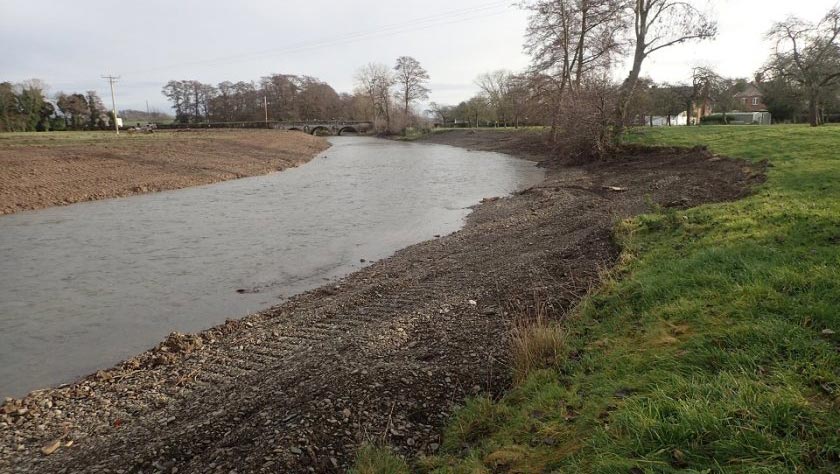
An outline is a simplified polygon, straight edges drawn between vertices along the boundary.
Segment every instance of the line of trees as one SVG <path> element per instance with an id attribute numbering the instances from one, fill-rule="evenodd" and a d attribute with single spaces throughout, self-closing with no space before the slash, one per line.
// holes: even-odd
<path id="1" fill-rule="evenodd" d="M 809 123 L 813 125 L 819 125 L 830 122 L 840 122 L 840 85 L 836 84 L 820 88 L 820 92 L 814 97 L 809 97 L 808 90 L 796 82 L 784 77 L 775 77 L 771 75 L 762 81 L 760 85 L 764 103 L 773 117 L 774 122 L 781 123 Z"/>
<path id="2" fill-rule="evenodd" d="M 256 81 L 222 82 L 216 85 L 207 84 L 192 80 L 171 80 L 163 87 L 162 92 L 172 104 L 177 123 L 227 122 L 252 122 L 268 120 L 273 121 L 294 121 L 342 119 L 361 119 L 355 99 L 348 94 L 339 94 L 329 85 L 313 77 L 284 74 L 273 74 Z"/>
<path id="3" fill-rule="evenodd" d="M 644 62 L 657 52 L 678 44 L 712 38 L 717 34 L 717 24 L 700 8 L 702 3 L 689 0 L 535 0 L 525 4 L 531 13 L 526 45 L 532 57 L 531 74 L 540 76 L 545 85 L 546 103 L 551 111 L 552 140 L 565 154 L 580 158 L 603 154 L 621 142 L 625 128 L 634 117 L 633 110 L 642 83 L 641 72 Z M 627 61 L 631 67 L 626 79 L 618 85 L 611 80 L 612 68 L 621 61 Z"/>
<path id="4" fill-rule="evenodd" d="M 816 126 L 826 122 L 840 120 L 840 8 L 834 7 L 818 22 L 814 23 L 791 17 L 774 25 L 766 37 L 774 42 L 774 49 L 763 68 L 757 72 L 753 83 L 759 90 L 764 104 L 776 122 L 793 122 L 804 121 Z M 684 112 L 689 112 L 689 119 L 699 120 L 698 116 L 691 117 L 695 112 L 700 116 L 706 115 L 706 107 L 713 107 L 725 117 L 727 112 L 740 109 L 742 105 L 735 96 L 748 88 L 749 80 L 745 78 L 727 78 L 707 67 L 696 67 L 691 70 L 690 82 L 681 84 L 657 84 L 649 79 L 640 79 L 630 107 L 630 118 L 656 115 L 670 118 Z"/>
<path id="5" fill-rule="evenodd" d="M 38 131 L 61 130 L 88 130 L 109 128 L 111 112 L 106 112 L 101 100 L 95 91 L 88 91 L 84 93 L 70 93 L 58 92 L 52 99 L 47 94 L 49 87 L 42 80 L 31 79 L 20 83 L 0 82 L 0 131 Z"/>
<path id="6" fill-rule="evenodd" d="M 652 54 L 678 44 L 709 39 L 717 34 L 717 25 L 702 9 L 702 0 L 525 0 L 520 5 L 530 12 L 525 48 L 532 58 L 530 67 L 522 74 L 498 71 L 482 75 L 475 81 L 481 90 L 479 95 L 454 107 L 432 104 L 432 111 L 441 121 L 462 120 L 477 124 L 490 122 L 516 126 L 522 123 L 551 124 L 551 139 L 562 154 L 579 158 L 605 153 L 620 143 L 626 126 L 634 119 L 640 94 L 646 83 L 641 74 L 643 64 Z M 627 78 L 620 84 L 612 80 L 613 68 L 622 61 L 631 65 Z"/>
<path id="7" fill-rule="evenodd" d="M 435 121 L 443 125 L 457 125 L 469 127 L 488 126 L 516 126 L 545 123 L 546 114 L 541 103 L 542 94 L 535 79 L 525 74 L 516 74 L 508 70 L 502 69 L 481 74 L 474 81 L 480 92 L 471 98 L 454 106 L 443 105 L 433 102 L 429 104 L 428 113 L 432 115 Z"/>
<path id="8" fill-rule="evenodd" d="M 163 87 L 162 92 L 171 102 L 177 123 L 289 121 L 342 120 L 375 122 L 378 131 L 396 131 L 412 124 L 415 117 L 413 105 L 428 98 L 429 74 L 415 58 L 405 56 L 398 58 L 393 68 L 380 64 L 371 63 L 357 71 L 355 93 L 339 93 L 328 84 L 314 77 L 285 74 L 273 74 L 251 82 L 222 82 L 214 86 L 193 80 L 171 80 Z"/>

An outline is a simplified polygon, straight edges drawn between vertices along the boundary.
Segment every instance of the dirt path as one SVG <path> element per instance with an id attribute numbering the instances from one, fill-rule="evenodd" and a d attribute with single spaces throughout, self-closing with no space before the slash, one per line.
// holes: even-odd
<path id="1" fill-rule="evenodd" d="M 0 214 L 93 200 L 182 188 L 278 171 L 304 163 L 328 147 L 326 140 L 301 133 L 269 130 L 214 130 L 210 131 L 167 131 L 150 134 L 129 135 L 124 133 L 118 137 L 108 132 L 89 132 L 6 134 L 0 135 Z"/>
<path id="2" fill-rule="evenodd" d="M 615 221 L 645 210 L 647 201 L 684 206 L 738 197 L 762 176 L 740 161 L 715 158 L 703 152 L 666 151 L 581 167 L 551 166 L 547 180 L 540 186 L 509 198 L 488 201 L 477 208 L 462 231 L 406 249 L 331 286 L 306 293 L 281 306 L 194 336 L 172 336 L 156 349 L 72 386 L 35 393 L 22 401 L 7 402 L 0 415 L 0 471 L 63 472 L 345 472 L 359 444 L 367 440 L 385 441 L 408 455 L 437 450 L 441 426 L 454 406 L 474 392 L 497 393 L 507 387 L 506 339 L 513 312 L 533 302 L 534 294 L 544 295 L 554 316 L 559 316 L 597 281 L 599 270 L 612 264 L 617 254 L 610 237 Z M 533 142 L 515 134 L 437 135 L 433 141 L 512 152 L 536 156 Z M 605 185 L 626 188 L 623 193 L 605 189 Z"/>

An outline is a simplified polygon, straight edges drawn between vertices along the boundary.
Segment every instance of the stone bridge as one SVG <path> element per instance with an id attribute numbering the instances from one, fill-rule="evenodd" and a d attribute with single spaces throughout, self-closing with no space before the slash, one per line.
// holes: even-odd
<path id="1" fill-rule="evenodd" d="M 373 129 L 373 124 L 369 122 L 331 121 L 314 121 L 310 122 L 276 122 L 271 124 L 272 128 L 280 130 L 295 130 L 314 135 L 320 134 L 339 135 L 346 133 L 366 134 Z"/>

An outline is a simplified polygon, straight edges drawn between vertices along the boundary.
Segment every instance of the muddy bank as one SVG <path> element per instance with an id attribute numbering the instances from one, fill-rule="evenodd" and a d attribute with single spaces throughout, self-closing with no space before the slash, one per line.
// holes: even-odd
<path id="1" fill-rule="evenodd" d="M 487 201 L 477 208 L 462 231 L 406 249 L 333 285 L 298 296 L 282 306 L 191 336 L 173 336 L 151 351 L 69 387 L 38 392 L 21 401 L 9 401 L 0 411 L 0 471 L 67 472 L 231 472 L 344 472 L 361 441 L 387 442 L 408 455 L 436 451 L 445 417 L 466 396 L 480 392 L 498 393 L 507 387 L 507 336 L 513 313 L 529 304 L 537 294 L 545 298 L 554 317 L 559 317 L 598 281 L 598 271 L 612 264 L 618 253 L 610 238 L 615 221 L 646 210 L 651 202 L 676 207 L 740 197 L 762 176 L 743 162 L 714 157 L 701 150 L 656 152 L 642 152 L 587 166 L 563 166 L 552 162 L 545 183 L 515 196 Z M 541 147 L 539 140 L 501 132 L 435 134 L 435 142 L 503 150 L 534 159 Z"/>
<path id="2" fill-rule="evenodd" d="M 118 137 L 108 132 L 85 132 L 6 134 L 0 135 L 0 215 L 66 204 L 195 186 L 278 171 L 304 163 L 328 147 L 326 140 L 301 133 L 267 130 L 213 130 L 209 131 L 165 131 L 152 134 L 122 134 Z"/>

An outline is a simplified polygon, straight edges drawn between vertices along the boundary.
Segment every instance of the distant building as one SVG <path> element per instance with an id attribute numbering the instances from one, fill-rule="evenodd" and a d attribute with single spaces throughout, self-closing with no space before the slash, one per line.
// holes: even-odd
<path id="1" fill-rule="evenodd" d="M 714 113 L 715 105 L 710 98 L 700 99 L 692 99 L 696 93 L 691 86 L 654 86 L 650 89 L 653 94 L 661 94 L 662 100 L 668 101 L 668 108 L 674 111 L 680 110 L 679 113 L 668 115 L 653 115 L 642 114 L 635 118 L 636 124 L 654 127 L 663 126 L 678 126 L 695 125 L 704 117 Z"/>
<path id="2" fill-rule="evenodd" d="M 763 94 L 757 85 L 754 82 L 747 85 L 744 91 L 738 93 L 734 96 L 738 102 L 738 110 L 745 112 L 762 112 L 767 110 L 767 106 L 763 103 Z"/>
<path id="3" fill-rule="evenodd" d="M 653 127 L 676 126 L 683 126 L 688 125 L 688 117 L 686 112 L 683 112 L 677 115 L 663 116 L 651 116 L 643 117 L 646 125 Z"/>

